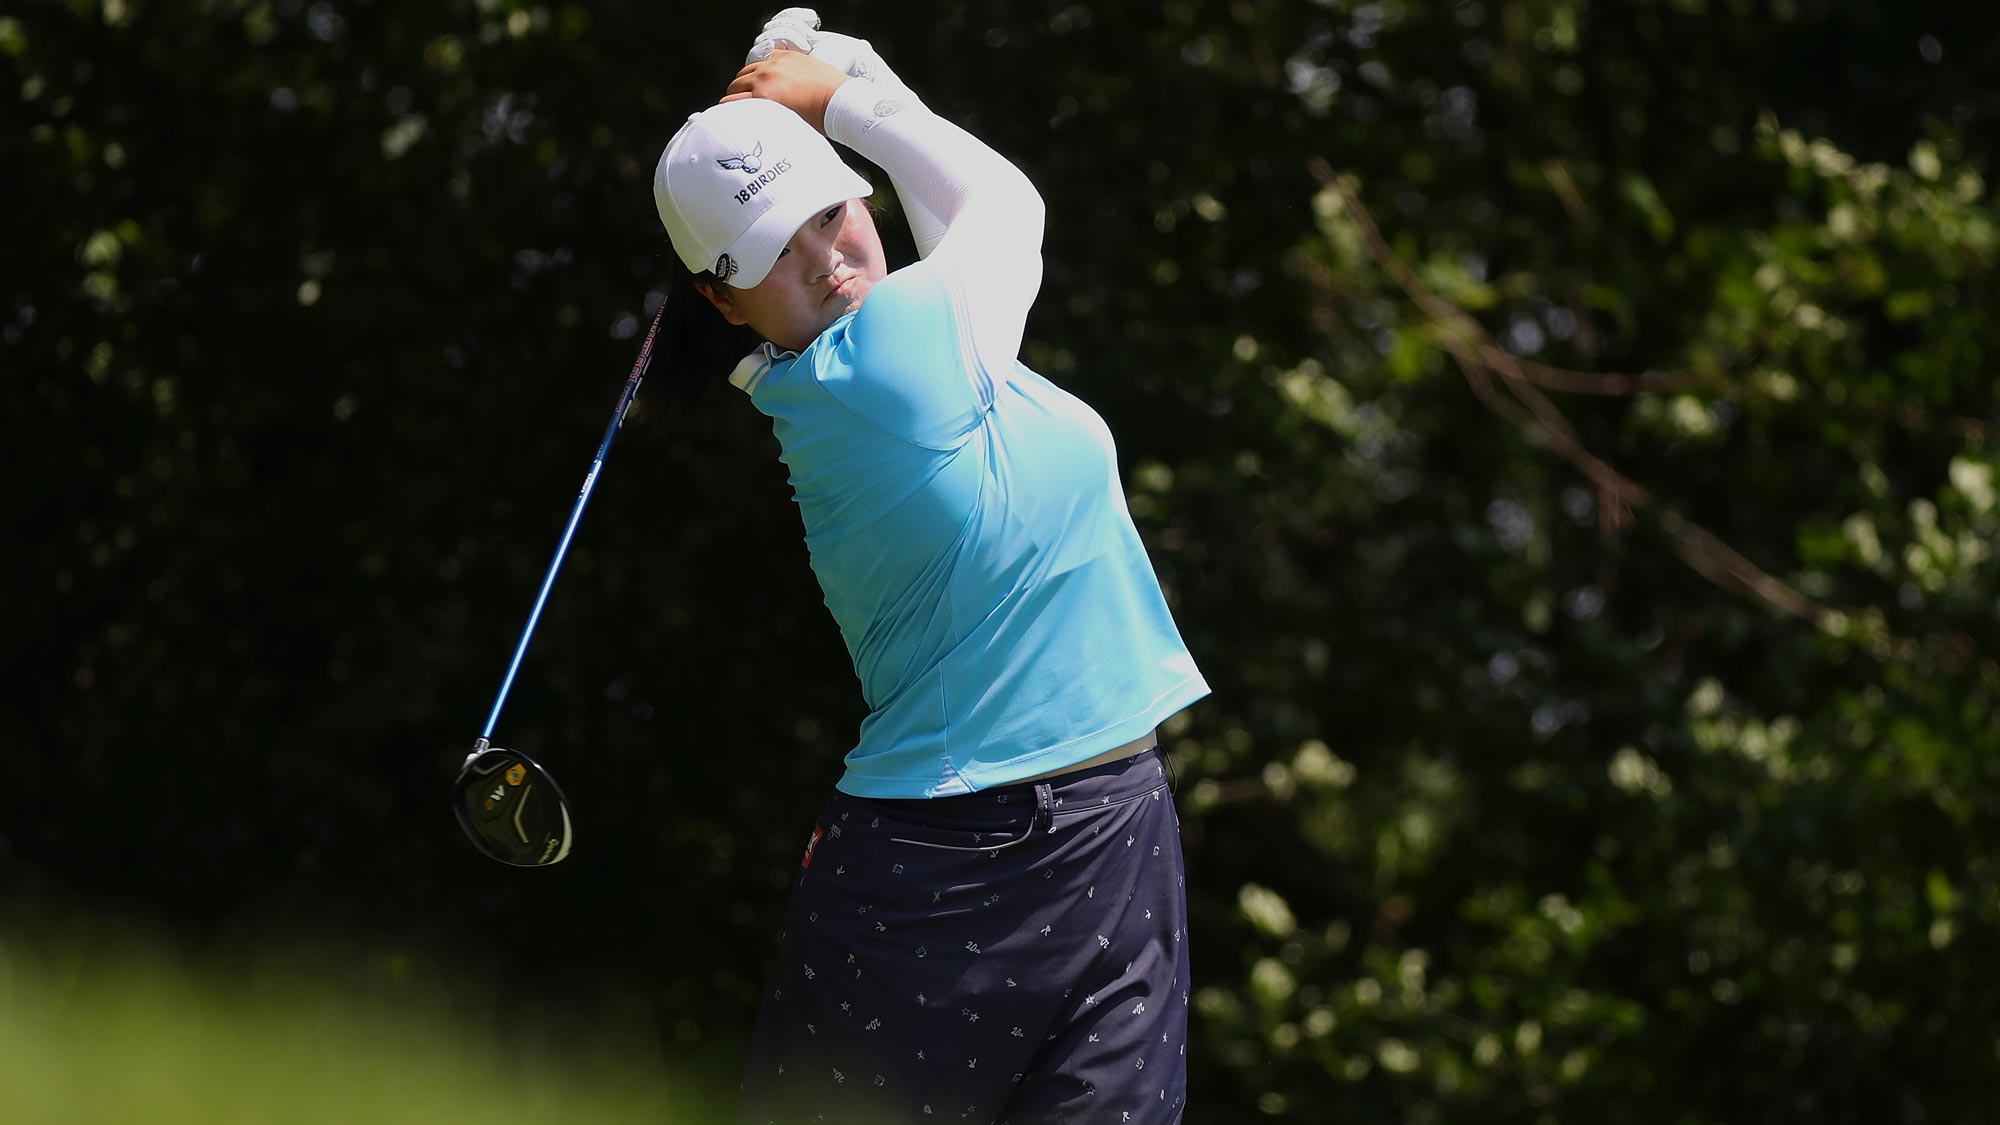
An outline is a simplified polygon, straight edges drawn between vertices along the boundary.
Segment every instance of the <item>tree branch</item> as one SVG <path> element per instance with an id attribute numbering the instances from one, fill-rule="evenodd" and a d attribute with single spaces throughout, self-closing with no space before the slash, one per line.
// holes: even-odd
<path id="1" fill-rule="evenodd" d="M 1648 490 L 1587 449 L 1568 420 L 1535 383 L 1523 361 L 1497 346 L 1475 319 L 1428 288 L 1388 244 L 1362 202 L 1337 178 L 1325 160 L 1316 156 L 1309 161 L 1309 171 L 1322 186 L 1338 194 L 1347 213 L 1362 234 L 1372 258 L 1425 314 L 1440 323 L 1439 342 L 1453 358 L 1480 402 L 1521 429 L 1532 440 L 1563 458 L 1594 484 L 1604 507 L 1618 512 L 1652 503 Z M 1761 602 L 1827 630 L 1844 618 L 1773 576 L 1695 522 L 1669 509 L 1661 509 L 1661 526 L 1673 540 L 1677 553 L 1698 573 L 1725 591 Z M 1514 400 L 1506 403 L 1495 393 L 1495 375 Z M 1615 516 L 1606 529 L 1614 533 L 1624 520 Z M 1560 374 L 1594 379 L 1585 373 Z M 1555 369 L 1540 369 L 1545 377 Z"/>

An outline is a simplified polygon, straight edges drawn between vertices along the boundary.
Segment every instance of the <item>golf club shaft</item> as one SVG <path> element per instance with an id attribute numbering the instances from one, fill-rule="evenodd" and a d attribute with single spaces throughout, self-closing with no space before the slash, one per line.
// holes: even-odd
<path id="1" fill-rule="evenodd" d="M 580 491 L 481 735 L 475 746 L 475 753 L 489 745 L 501 711 L 555 578 L 615 437 L 643 379 L 665 310 L 664 300 L 647 333 L 596 456 Z"/>

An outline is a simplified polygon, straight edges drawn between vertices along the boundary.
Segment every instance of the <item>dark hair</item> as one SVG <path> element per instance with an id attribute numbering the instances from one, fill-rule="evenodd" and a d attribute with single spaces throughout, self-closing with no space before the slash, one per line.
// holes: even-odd
<path id="1" fill-rule="evenodd" d="M 738 362 L 761 342 L 761 338 L 750 326 L 729 324 L 699 289 L 699 285 L 722 286 L 721 280 L 711 271 L 692 272 L 684 268 L 670 247 L 666 252 L 669 276 L 665 300 L 669 306 L 661 326 L 665 383 L 672 397 L 687 402 L 723 381 Z"/>

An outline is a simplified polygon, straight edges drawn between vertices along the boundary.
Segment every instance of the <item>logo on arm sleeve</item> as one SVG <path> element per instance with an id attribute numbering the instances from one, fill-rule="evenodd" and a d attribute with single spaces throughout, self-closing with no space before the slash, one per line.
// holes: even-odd
<path id="1" fill-rule="evenodd" d="M 880 99 L 873 107 L 871 111 L 872 117 L 862 124 L 861 130 L 864 134 L 870 131 L 884 119 L 900 111 L 906 107 L 906 102 L 894 97 Z"/>

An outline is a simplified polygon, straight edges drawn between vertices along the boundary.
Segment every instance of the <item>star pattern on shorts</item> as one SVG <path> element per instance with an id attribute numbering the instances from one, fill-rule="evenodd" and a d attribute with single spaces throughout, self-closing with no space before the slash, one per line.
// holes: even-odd
<path id="1" fill-rule="evenodd" d="M 1144 1083 L 1165 1104 L 1171 1088 L 1182 1080 L 1186 1054 L 1184 1041 L 1173 1055 L 1142 1056 L 1137 1049 L 1149 1048 L 1157 1031 L 1160 1049 L 1173 1045 L 1174 1028 L 1184 1040 L 1191 992 L 1180 986 L 1177 971 L 1169 990 L 1160 988 L 1157 977 L 1185 957 L 1183 929 L 1174 928 L 1165 942 L 1150 922 L 1174 920 L 1185 911 L 1173 891 L 1186 883 L 1172 868 L 1161 870 L 1143 857 L 1164 855 L 1178 818 L 1171 815 L 1172 801 L 1160 810 L 1122 798 L 1118 812 L 1105 809 L 1114 802 L 1099 788 L 1071 794 L 1071 805 L 1082 809 L 1068 814 L 1060 831 L 1051 823 L 1048 834 L 1061 837 L 1040 845 L 1041 832 L 1021 832 L 1019 816 L 1009 822 L 1010 832 L 997 830 L 1004 817 L 986 822 L 983 832 L 964 835 L 975 846 L 961 849 L 958 858 L 932 857 L 903 842 L 897 849 L 884 840 L 900 828 L 895 816 L 872 818 L 864 807 L 857 818 L 836 809 L 820 822 L 832 838 L 841 838 L 843 821 L 857 833 L 856 841 L 843 841 L 843 850 L 814 872 L 798 875 L 794 895 L 808 896 L 799 906 L 812 924 L 811 932 L 800 931 L 789 947 L 820 963 L 816 965 L 796 955 L 786 960 L 798 967 L 787 975 L 800 998 L 787 1000 L 784 989 L 771 988 L 767 1003 L 800 1005 L 792 1028 L 804 1027 L 801 1045 L 818 1036 L 817 1024 L 832 1018 L 834 1031 L 824 1041 L 843 1042 L 857 1029 L 878 1036 L 866 1041 L 878 1047 L 873 1057 L 911 1058 L 900 1050 L 914 1049 L 914 1062 L 899 1063 L 906 1071 L 886 1067 L 880 1074 L 865 1069 L 849 1075 L 852 1055 L 835 1067 L 830 1056 L 816 1067 L 797 1065 L 806 1055 L 794 1056 L 791 1068 L 779 1061 L 775 1069 L 788 1083 L 815 1082 L 828 1098 L 852 1078 L 858 1086 L 894 1091 L 915 1085 L 919 1067 L 929 1067 L 928 1049 L 935 1047 L 944 1053 L 937 1061 L 946 1072 L 965 1071 L 960 1081 L 969 1094 L 982 1062 L 1001 1074 L 1014 1070 L 1013 1083 L 1024 1081 L 1022 1064 L 1044 1048 L 1029 1048 L 1030 1043 L 1061 1041 L 1073 1045 L 1078 1022 L 1086 1025 L 1091 1060 L 1117 1061 L 1126 1076 L 1101 1090 L 1091 1081 L 1082 1082 L 1086 1098 L 1106 1092 L 1112 1099 L 1088 1119 L 1109 1121 L 1111 1109 L 1133 1105 L 1135 1074 L 1154 1071 Z M 888 986 L 860 985 L 852 981 L 818 982 L 828 951 L 839 953 L 857 981 L 862 975 L 863 962 L 878 969 L 875 980 L 923 980 L 933 987 L 942 979 L 946 992 L 938 998 L 937 1015 L 951 1011 L 950 1004 L 958 1002 L 959 1021 L 935 1021 L 927 990 L 913 993 L 919 1013 L 896 1028 L 875 1015 L 862 1022 L 861 1011 L 885 1007 L 880 1001 L 895 993 Z M 1012 927 L 995 925 L 1003 915 L 987 913 L 1005 897 L 1019 901 L 1021 896 L 1007 892 L 996 876 L 980 872 L 1004 871 L 1006 878 L 1054 879 L 1060 867 L 1066 878 L 1060 897 L 1048 896 L 1028 908 L 1051 920 L 1036 928 L 1031 914 L 1014 907 Z M 1112 977 L 1086 942 L 1075 942 L 1079 933 L 1096 938 L 1097 951 L 1107 951 L 1115 941 L 1130 957 L 1121 976 Z M 1129 891 L 1123 901 L 1111 892 L 1102 908 L 1095 904 L 1095 882 L 1087 883 L 1083 903 L 1071 897 L 1078 874 L 1107 879 L 1107 890 L 1123 885 Z M 1033 929 L 1045 937 L 1054 937 L 1053 917 L 1066 917 L 1065 942 L 1035 944 L 1032 966 L 1026 946 L 1005 940 Z M 1022 1020 L 1034 1009 L 1017 1007 L 1042 995 L 1051 999 L 1058 988 L 1065 999 L 1059 1017 L 1036 1014 L 1034 1020 Z M 887 933 L 886 916 L 898 916 L 898 931 L 924 940 L 916 945 L 874 941 L 872 936 Z M 1125 1009 L 1127 1020 L 1104 1019 L 1092 1013 L 1115 1002 Z M 974 971 L 977 964 L 1027 969 L 1022 979 L 1000 972 Z M 991 1111 L 982 1116 L 977 1105 L 967 1105 L 961 1118 L 992 1121 Z M 1043 793 L 1041 809 L 1063 805 L 1064 797 Z M 996 860 L 1003 855 L 1026 857 L 1024 861 L 986 864 L 977 853 Z M 916 907 L 926 889 L 938 911 L 928 912 Z M 986 932 L 967 940 L 972 918 L 977 917 Z M 1137 1107 L 1121 1109 L 1117 1120 L 1130 1123 L 1138 1112 Z M 949 1114 L 949 1108 L 923 1104 L 923 1115 Z M 834 876 L 856 875 L 855 880 L 821 881 L 829 865 Z M 1044 966 L 1072 979 L 1046 979 Z M 1162 1000 L 1180 992 L 1181 1010 Z M 1086 990 L 1089 978 L 1074 980 L 1085 973 L 1097 976 L 1097 986 Z M 945 892 L 954 892 L 954 907 L 941 907 Z M 890 1001 L 886 1008 L 894 1015 L 908 1010 Z M 1007 803 L 1005 794 L 998 794 L 985 807 Z M 1149 839 L 1141 840 L 1139 831 L 1127 831 L 1143 823 Z M 1073 1009 L 1066 1001 L 1076 993 L 1085 993 Z M 1156 803 L 1162 800 L 1163 787 L 1149 794 Z M 999 976 L 1004 988 L 991 988 L 992 976 Z M 1152 967 L 1135 974 L 1141 959 Z M 1088 825 L 1092 831 L 1079 836 L 1076 830 Z M 1010 847 L 1015 839 L 1023 844 L 1022 851 Z M 939 950 L 930 950 L 929 941 L 939 941 Z M 813 983 L 811 988 L 797 987 L 801 981 Z M 1045 854 L 1027 855 L 1030 848 Z M 935 1067 L 922 1073 L 937 1075 Z"/>

